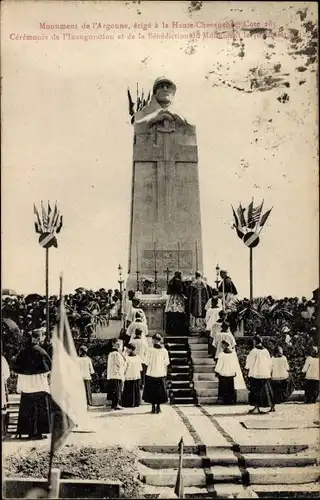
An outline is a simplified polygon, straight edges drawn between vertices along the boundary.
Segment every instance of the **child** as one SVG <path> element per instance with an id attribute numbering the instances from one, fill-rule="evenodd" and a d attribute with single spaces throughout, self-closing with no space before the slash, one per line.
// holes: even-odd
<path id="1" fill-rule="evenodd" d="M 118 339 L 114 339 L 111 351 L 108 356 L 107 370 L 108 390 L 108 399 L 111 399 L 111 409 L 117 410 L 121 410 L 123 409 L 120 403 L 123 389 L 124 375 L 126 364 L 125 356 L 121 351 L 121 343 Z"/>
<path id="2" fill-rule="evenodd" d="M 139 328 L 142 332 L 142 338 L 146 339 L 148 335 L 148 328 L 147 324 L 144 320 L 143 322 L 143 317 L 138 311 L 135 316 L 134 320 L 129 326 L 126 332 L 126 339 L 127 343 L 131 343 L 134 337 L 135 332 L 136 328 Z"/>
<path id="3" fill-rule="evenodd" d="M 140 380 L 140 388 L 142 389 L 144 385 L 145 381 L 146 366 L 145 363 L 146 355 L 148 351 L 148 344 L 146 339 L 142 337 L 142 332 L 140 328 L 136 328 L 134 337 L 130 343 L 136 348 L 135 352 L 140 358 L 142 364 L 142 368 Z"/>
<path id="4" fill-rule="evenodd" d="M 166 388 L 166 382 L 167 368 L 170 363 L 168 352 L 161 344 L 162 339 L 161 335 L 157 333 L 152 337 L 153 347 L 149 348 L 145 361 L 147 367 L 145 384 L 143 398 L 145 402 L 152 404 L 152 408 L 151 413 L 161 413 L 160 405 L 167 402 L 168 398 Z"/>
<path id="5" fill-rule="evenodd" d="M 218 399 L 225 404 L 234 404 L 236 401 L 236 393 L 234 385 L 234 380 L 236 376 L 238 365 L 237 367 L 235 355 L 228 341 L 224 340 L 222 343 L 222 352 L 220 352 L 215 369 L 216 374 L 219 378 L 218 395 Z"/>
<path id="6" fill-rule="evenodd" d="M 319 395 L 319 366 L 318 349 L 316 346 L 312 346 L 310 350 L 310 355 L 306 359 L 302 372 L 305 373 L 305 404 L 311 404 L 316 403 L 317 399 Z"/>
<path id="7" fill-rule="evenodd" d="M 210 307 L 207 309 L 205 321 L 206 323 L 206 330 L 208 333 L 208 354 L 214 354 L 212 344 L 214 339 L 217 332 L 220 328 L 221 325 L 218 321 L 220 317 L 219 314 L 221 312 L 221 308 L 219 306 L 219 300 L 216 296 L 210 299 Z"/>
<path id="8" fill-rule="evenodd" d="M 248 376 L 250 381 L 249 404 L 254 409 L 250 409 L 248 413 L 253 414 L 257 409 L 257 413 L 262 413 L 260 409 L 262 407 L 270 407 L 270 412 L 275 411 L 274 404 L 274 398 L 271 383 L 271 358 L 268 350 L 263 346 L 261 337 L 255 335 L 254 342 L 254 346 L 247 356 L 245 368 L 248 372 Z"/>
<path id="9" fill-rule="evenodd" d="M 277 404 L 286 402 L 291 393 L 289 394 L 291 387 L 289 390 L 289 370 L 290 370 L 286 356 L 283 355 L 283 351 L 281 347 L 276 347 L 274 351 L 274 355 L 271 359 L 271 385 L 273 390 L 274 398 L 274 403 Z"/>
<path id="10" fill-rule="evenodd" d="M 85 387 L 86 397 L 88 406 L 92 406 L 92 401 L 91 382 L 92 374 L 95 373 L 93 368 L 92 361 L 87 355 L 88 350 L 86 346 L 81 346 L 79 349 L 79 356 L 78 358 L 81 372 Z"/>
<path id="11" fill-rule="evenodd" d="M 140 380 L 142 368 L 141 361 L 140 357 L 135 353 L 136 349 L 134 345 L 130 344 L 127 347 L 126 365 L 125 372 L 125 377 L 124 388 L 122 396 L 122 403 L 124 407 L 136 407 L 140 406 L 141 401 L 140 388 Z"/>
<path id="12" fill-rule="evenodd" d="M 233 350 L 235 347 L 236 343 L 234 337 L 230 331 L 229 328 L 229 323 L 225 322 L 224 321 L 221 325 L 221 330 L 217 332 L 214 339 L 213 340 L 213 347 L 215 347 L 215 359 L 217 359 L 220 353 L 223 349 L 222 344 L 223 341 L 227 341 L 229 343 L 229 347 Z"/>

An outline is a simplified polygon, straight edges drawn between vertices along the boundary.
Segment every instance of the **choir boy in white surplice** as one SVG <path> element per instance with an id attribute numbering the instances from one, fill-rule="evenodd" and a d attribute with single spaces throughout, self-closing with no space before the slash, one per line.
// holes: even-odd
<path id="1" fill-rule="evenodd" d="M 140 380 L 142 368 L 141 358 L 136 354 L 136 350 L 135 345 L 129 344 L 126 349 L 127 349 L 126 361 L 125 376 L 124 388 L 122 396 L 122 405 L 125 407 L 136 407 L 140 406 L 141 401 L 140 386 Z"/>
<path id="2" fill-rule="evenodd" d="M 125 375 L 126 360 L 124 355 L 121 350 L 121 344 L 118 339 L 114 339 L 111 351 L 108 356 L 107 369 L 108 391 L 108 399 L 111 399 L 111 409 L 117 410 L 121 410 L 122 406 L 120 405 Z"/>
<path id="3" fill-rule="evenodd" d="M 166 388 L 166 383 L 167 369 L 170 362 L 168 352 L 162 345 L 162 338 L 160 334 L 155 334 L 152 339 L 153 343 L 153 347 L 149 348 L 146 356 L 145 363 L 147 367 L 145 384 L 143 396 L 144 401 L 152 404 L 152 409 L 151 413 L 161 413 L 160 405 L 167 402 L 168 398 Z"/>
<path id="4" fill-rule="evenodd" d="M 234 352 L 230 347 L 229 341 L 224 340 L 226 341 L 222 341 L 222 350 L 219 354 L 215 368 L 215 372 L 219 379 L 218 396 L 218 401 L 227 404 L 236 404 L 236 393 L 234 383 L 235 378 L 237 374 L 238 366 L 237 359 Z"/>

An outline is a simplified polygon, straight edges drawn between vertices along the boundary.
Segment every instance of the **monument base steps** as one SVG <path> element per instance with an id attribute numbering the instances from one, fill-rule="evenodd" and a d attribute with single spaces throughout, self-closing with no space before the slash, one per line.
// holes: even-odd
<path id="1" fill-rule="evenodd" d="M 304 492 L 309 496 L 316 496 L 317 489 L 315 483 L 320 479 L 320 472 L 317 466 L 317 458 L 312 451 L 309 455 L 296 453 L 294 449 L 290 449 L 288 454 L 283 453 L 283 447 L 279 446 L 279 451 L 276 446 L 276 453 L 247 453 L 243 454 L 245 470 L 249 477 L 249 481 L 252 488 L 259 496 L 274 498 L 279 491 L 288 498 Z M 186 498 L 212 498 L 212 492 L 219 498 L 226 498 L 239 495 L 246 490 L 242 483 L 243 469 L 238 467 L 238 459 L 230 447 L 208 447 L 205 460 L 199 454 L 196 446 L 185 446 L 183 460 L 183 479 Z M 142 447 L 139 461 L 141 465 L 140 478 L 147 486 L 145 487 L 174 488 L 176 481 L 179 462 L 179 455 L 175 446 L 148 446 Z M 213 484 L 208 485 L 208 474 L 213 480 Z"/>

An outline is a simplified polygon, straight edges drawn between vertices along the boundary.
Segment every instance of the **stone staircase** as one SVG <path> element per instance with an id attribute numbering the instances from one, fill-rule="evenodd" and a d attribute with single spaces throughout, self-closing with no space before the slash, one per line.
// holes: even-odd
<path id="1" fill-rule="evenodd" d="M 183 458 L 183 477 L 185 498 L 224 498 L 240 496 L 245 496 L 245 488 L 249 483 L 259 496 L 274 498 L 280 491 L 287 498 L 296 497 L 298 492 L 310 497 L 316 497 L 319 492 L 319 484 L 316 484 L 320 477 L 316 454 L 311 452 L 307 454 L 301 448 L 298 452 L 295 446 L 284 450 L 280 447 L 271 454 L 263 445 L 260 449 L 254 448 L 241 450 L 242 460 L 241 463 L 231 447 L 208 447 L 205 452 L 205 456 L 201 455 L 196 446 L 185 446 L 185 452 Z M 179 461 L 179 456 L 175 447 L 168 447 L 146 446 L 141 448 L 139 461 L 140 465 L 140 479 L 146 484 L 146 492 L 159 492 L 159 488 L 165 488 L 169 495 L 176 483 Z"/>
<path id="2" fill-rule="evenodd" d="M 214 361 L 208 354 L 208 342 L 206 337 L 202 336 L 198 337 L 189 337 L 189 345 L 191 354 L 191 358 L 193 366 L 194 376 L 193 374 L 194 387 L 197 395 L 198 403 L 203 405 L 216 403 L 218 396 L 218 380 L 214 372 Z"/>
<path id="3" fill-rule="evenodd" d="M 170 365 L 167 377 L 167 385 L 170 402 L 172 404 L 197 404 L 198 402 L 193 380 L 193 369 L 188 337 L 178 337 L 170 336 L 164 338 L 164 344 L 169 353 L 170 361 Z"/>

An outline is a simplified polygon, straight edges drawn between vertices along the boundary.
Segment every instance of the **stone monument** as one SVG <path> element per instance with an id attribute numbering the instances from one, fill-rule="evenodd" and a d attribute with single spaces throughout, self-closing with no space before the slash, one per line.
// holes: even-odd
<path id="1" fill-rule="evenodd" d="M 194 275 L 196 270 L 203 272 L 203 258 L 198 167 L 198 153 L 195 127 L 184 115 L 174 108 L 173 101 L 176 91 L 175 83 L 162 76 L 155 81 L 150 102 L 134 115 L 133 163 L 128 277 L 126 288 L 143 291 L 145 282 L 150 283 L 149 293 L 158 295 L 166 292 L 167 282 L 176 270 L 180 270 L 184 276 Z"/>

